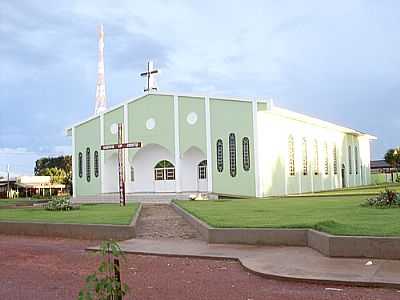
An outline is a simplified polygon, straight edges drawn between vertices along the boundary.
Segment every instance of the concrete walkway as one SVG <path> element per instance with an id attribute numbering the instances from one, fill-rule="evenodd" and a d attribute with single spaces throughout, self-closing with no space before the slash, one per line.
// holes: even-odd
<path id="1" fill-rule="evenodd" d="M 176 240 L 172 239 L 156 240 L 132 239 L 120 243 L 122 250 L 127 253 L 195 257 L 233 259 L 237 260 L 247 269 L 260 275 L 277 278 L 305 281 L 311 281 L 368 286 L 375 286 L 400 288 L 400 260 L 379 260 L 335 258 L 326 257 L 314 250 L 307 247 L 281 247 L 223 244 L 211 244 L 198 240 Z M 98 250 L 98 247 L 92 247 L 88 250 Z"/>

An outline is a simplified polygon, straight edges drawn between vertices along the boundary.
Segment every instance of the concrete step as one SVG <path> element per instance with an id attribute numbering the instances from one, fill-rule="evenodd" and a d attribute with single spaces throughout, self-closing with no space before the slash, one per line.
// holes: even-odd
<path id="1" fill-rule="evenodd" d="M 126 202 L 157 203 L 170 203 L 173 199 L 180 200 L 189 200 L 193 195 L 197 196 L 200 195 L 204 198 L 211 199 L 218 199 L 217 195 L 213 194 L 194 192 L 186 192 L 182 193 L 131 193 L 126 195 Z M 119 203 L 119 193 L 109 193 L 107 194 L 102 194 L 90 196 L 80 196 L 72 198 L 72 202 L 77 203 Z"/>

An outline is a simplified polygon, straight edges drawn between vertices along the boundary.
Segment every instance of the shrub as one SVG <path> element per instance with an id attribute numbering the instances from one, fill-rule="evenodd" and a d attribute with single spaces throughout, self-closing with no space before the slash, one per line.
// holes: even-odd
<path id="1" fill-rule="evenodd" d="M 121 284 L 120 275 L 119 257 L 123 258 L 123 254 L 117 242 L 110 240 L 102 243 L 100 249 L 102 257 L 102 260 L 98 269 L 95 273 L 89 275 L 86 279 L 86 286 L 79 293 L 79 300 L 112 300 L 121 299 L 128 291 L 128 286 L 125 284 Z"/>
<path id="2" fill-rule="evenodd" d="M 47 203 L 46 210 L 55 211 L 67 211 L 80 208 L 79 205 L 75 205 L 71 203 L 70 199 L 67 197 L 60 197 L 58 198 L 54 198 L 52 199 Z"/>
<path id="3" fill-rule="evenodd" d="M 396 193 L 395 191 L 389 190 L 388 189 L 383 192 L 381 192 L 378 196 L 372 197 L 366 200 L 362 205 L 363 206 L 370 206 L 382 208 L 391 207 L 400 207 L 400 193 Z"/>

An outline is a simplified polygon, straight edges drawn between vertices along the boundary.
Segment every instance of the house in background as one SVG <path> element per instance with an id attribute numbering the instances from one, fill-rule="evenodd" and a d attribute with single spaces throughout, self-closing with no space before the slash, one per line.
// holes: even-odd
<path id="1" fill-rule="evenodd" d="M 396 182 L 396 179 L 399 178 L 400 174 L 400 170 L 399 168 L 395 168 L 389 164 L 384 160 L 374 160 L 370 162 L 371 170 L 371 183 L 376 184 L 388 182 Z"/>
<path id="2" fill-rule="evenodd" d="M 19 176 L 12 179 L 8 183 L 7 179 L 0 180 L 0 198 L 32 197 L 39 196 L 59 195 L 65 192 L 65 184 L 59 184 L 51 183 L 51 176 Z"/>

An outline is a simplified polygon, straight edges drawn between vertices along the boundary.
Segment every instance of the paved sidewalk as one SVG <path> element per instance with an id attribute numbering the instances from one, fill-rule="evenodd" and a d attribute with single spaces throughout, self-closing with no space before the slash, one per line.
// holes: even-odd
<path id="1" fill-rule="evenodd" d="M 200 233 L 181 216 L 177 214 L 175 210 L 168 204 L 147 204 L 143 204 L 142 208 L 136 227 L 136 237 L 142 239 L 156 240 L 161 239 L 201 239 Z"/>
<path id="2" fill-rule="evenodd" d="M 313 281 L 356 285 L 400 288 L 400 260 L 381 260 L 338 258 L 326 257 L 314 250 L 307 247 L 281 247 L 223 244 L 211 244 L 198 240 L 154 240 L 132 239 L 120 243 L 122 250 L 128 253 L 134 253 L 160 255 L 201 257 L 208 258 L 214 258 L 237 259 L 247 269 L 264 276 L 305 281 Z M 97 250 L 99 247 L 90 247 L 89 250 Z"/>

